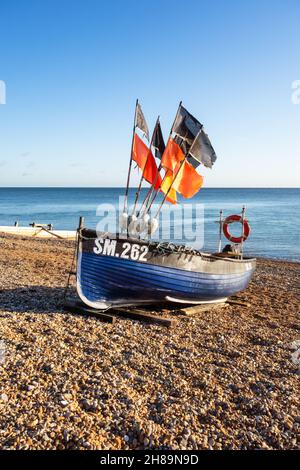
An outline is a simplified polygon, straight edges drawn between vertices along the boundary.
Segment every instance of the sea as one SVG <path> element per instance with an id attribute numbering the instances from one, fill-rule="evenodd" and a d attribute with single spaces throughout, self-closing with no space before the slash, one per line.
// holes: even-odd
<path id="1" fill-rule="evenodd" d="M 204 188 L 191 200 L 181 199 L 177 207 L 166 204 L 162 214 L 172 208 L 168 227 L 162 219 L 159 235 L 160 239 L 186 243 L 204 251 L 217 251 L 220 238 L 220 209 L 224 218 L 232 214 L 241 214 L 242 207 L 245 206 L 245 215 L 251 227 L 251 232 L 243 247 L 245 253 L 249 255 L 300 262 L 300 188 L 279 189 L 247 188 Z M 0 225 L 13 225 L 16 221 L 25 226 L 32 222 L 50 224 L 56 229 L 75 230 L 78 225 L 79 217 L 83 215 L 86 227 L 112 229 L 118 219 L 117 210 L 122 211 L 124 188 L 0 188 Z M 240 223 L 229 227 L 234 236 L 241 232 Z M 134 188 L 129 192 L 129 204 L 133 204 L 136 192 Z M 147 193 L 147 189 L 143 188 L 138 201 L 142 202 Z M 177 230 L 184 223 L 188 230 L 184 231 Z M 223 235 L 221 239 L 222 247 L 227 243 Z M 156 203 L 161 202 L 158 196 Z"/>

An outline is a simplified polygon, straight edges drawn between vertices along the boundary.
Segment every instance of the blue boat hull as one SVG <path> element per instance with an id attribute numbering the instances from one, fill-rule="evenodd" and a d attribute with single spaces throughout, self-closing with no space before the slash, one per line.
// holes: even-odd
<path id="1" fill-rule="evenodd" d="M 127 305 L 160 302 L 171 300 L 189 303 L 216 301 L 226 298 L 243 290 L 247 287 L 255 268 L 255 260 L 234 263 L 233 260 L 199 259 L 194 259 L 193 255 L 184 260 L 181 255 L 168 256 L 153 255 L 145 261 L 121 258 L 116 252 L 111 256 L 106 254 L 95 252 L 90 243 L 88 248 L 81 245 L 79 249 L 77 265 L 77 287 L 79 295 L 86 304 L 95 308 L 106 308 L 116 305 Z"/>

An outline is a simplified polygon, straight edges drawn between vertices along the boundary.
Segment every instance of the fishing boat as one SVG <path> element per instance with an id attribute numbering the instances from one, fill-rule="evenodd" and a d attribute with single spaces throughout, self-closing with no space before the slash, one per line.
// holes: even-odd
<path id="1" fill-rule="evenodd" d="M 167 302 L 196 303 L 221 302 L 230 296 L 246 288 L 255 269 L 256 260 L 250 258 L 236 259 L 225 253 L 208 254 L 189 249 L 183 245 L 175 245 L 171 243 L 162 243 L 128 238 L 123 235 L 116 235 L 104 233 L 100 237 L 95 231 L 87 229 L 80 229 L 79 236 L 77 271 L 77 288 L 80 298 L 86 305 L 98 309 L 106 309 L 117 305 L 121 306 Z"/>
<path id="2" fill-rule="evenodd" d="M 191 304 L 221 302 L 233 295 L 247 288 L 256 266 L 256 259 L 245 257 L 243 246 L 250 232 L 250 227 L 243 208 L 241 215 L 232 215 L 223 220 L 222 211 L 220 215 L 219 246 L 217 253 L 206 253 L 182 244 L 158 240 L 154 241 L 151 237 L 158 227 L 158 215 L 163 204 L 168 201 L 175 204 L 178 193 L 190 199 L 201 187 L 203 178 L 197 173 L 196 169 L 200 163 L 210 168 L 216 159 L 214 151 L 202 125 L 180 104 L 172 127 L 167 145 L 164 144 L 158 120 L 149 146 L 145 145 L 137 133 L 138 127 L 149 140 L 149 131 L 143 114 L 137 102 L 135 116 L 133 138 L 125 198 L 124 210 L 120 218 L 120 233 L 100 232 L 85 228 L 81 222 L 78 232 L 77 257 L 77 289 L 79 297 L 88 306 L 97 309 L 108 309 L 117 306 L 123 306 L 171 302 Z M 127 205 L 129 181 L 132 160 L 142 169 L 142 178 L 151 184 L 145 199 L 137 210 L 137 200 L 140 193 L 141 181 L 137 191 L 133 211 L 129 214 Z M 153 206 L 153 202 L 159 192 L 165 194 L 155 216 L 151 218 L 149 209 Z M 229 231 L 229 224 L 239 222 L 242 226 L 242 233 L 240 237 L 232 237 Z M 222 232 L 232 244 L 221 250 L 221 238 Z M 161 162 L 157 167 L 151 150 Z M 166 173 L 161 177 L 161 169 Z"/>

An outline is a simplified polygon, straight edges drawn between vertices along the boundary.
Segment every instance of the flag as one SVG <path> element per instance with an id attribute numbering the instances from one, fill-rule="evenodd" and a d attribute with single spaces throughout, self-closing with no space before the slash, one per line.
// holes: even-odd
<path id="1" fill-rule="evenodd" d="M 149 130 L 143 113 L 141 107 L 139 103 L 137 103 L 136 110 L 136 125 L 145 135 L 148 141 L 149 141 Z"/>
<path id="2" fill-rule="evenodd" d="M 156 180 L 155 189 L 159 189 L 162 180 L 159 174 L 157 178 L 158 169 L 156 165 L 155 160 L 151 151 L 137 134 L 135 134 L 134 137 L 133 151 L 132 158 L 137 164 L 143 173 L 143 178 L 151 184 Z"/>
<path id="3" fill-rule="evenodd" d="M 174 176 L 173 172 L 170 170 L 166 170 L 166 172 L 161 184 L 160 191 L 168 195 L 166 199 L 167 200 L 173 204 L 176 204 L 177 200 L 177 196 L 176 191 L 173 187 L 169 190 L 169 189 L 173 182 Z"/>
<path id="4" fill-rule="evenodd" d="M 152 145 L 154 148 L 155 153 L 155 157 L 161 160 L 165 149 L 165 144 L 160 124 L 159 119 L 156 125 L 152 139 Z"/>
<path id="5" fill-rule="evenodd" d="M 186 159 L 194 168 L 195 170 L 200 164 L 200 162 L 193 157 L 189 155 L 186 158 Z"/>
<path id="6" fill-rule="evenodd" d="M 171 188 L 168 194 L 172 199 L 176 197 L 176 191 L 186 198 L 191 198 L 199 191 L 203 184 L 203 177 L 197 173 L 195 169 L 186 161 L 178 163 L 175 173 L 170 170 L 167 170 L 162 182 L 161 187 L 161 191 L 166 194 L 171 186 Z"/>
<path id="7" fill-rule="evenodd" d="M 203 177 L 195 170 L 191 164 L 186 161 L 184 161 L 182 165 L 179 163 L 174 175 L 174 179 L 173 188 L 178 192 L 185 198 L 191 198 L 199 191 L 203 184 Z"/>
<path id="8" fill-rule="evenodd" d="M 160 124 L 159 119 L 158 120 L 154 130 L 151 142 L 154 148 L 155 156 L 160 160 L 162 160 L 162 157 L 165 151 L 165 145 L 163 136 Z M 167 194 L 169 187 L 166 180 L 166 174 L 163 180 L 160 179 L 160 185 L 155 185 L 155 189 L 158 189 L 165 194 Z M 166 199 L 169 203 L 176 204 L 177 200 L 176 191 L 171 189 Z M 169 180 L 169 185 L 171 184 L 171 180 Z"/>
<path id="9" fill-rule="evenodd" d="M 185 155 L 187 155 L 189 150 L 190 146 L 187 142 L 188 141 L 185 141 L 177 135 L 176 134 L 173 138 L 173 139 L 179 146 Z"/>
<path id="10" fill-rule="evenodd" d="M 211 168 L 216 160 L 217 158 L 216 154 L 212 146 L 209 138 L 207 134 L 202 130 L 197 136 L 189 150 L 189 154 L 188 161 L 196 168 L 201 162 L 205 166 Z"/>
<path id="11" fill-rule="evenodd" d="M 195 138 L 203 126 L 198 120 L 187 111 L 184 107 L 180 105 L 172 130 L 179 138 L 183 139 L 186 143 L 187 149 L 191 146 Z"/>
<path id="12" fill-rule="evenodd" d="M 135 133 L 134 136 L 133 151 L 132 158 L 143 171 L 143 167 L 144 168 L 146 161 L 148 155 L 149 149 L 139 136 Z"/>
<path id="13" fill-rule="evenodd" d="M 155 181 L 154 189 L 159 189 L 161 185 L 162 180 L 155 162 L 153 155 L 150 150 L 149 150 L 147 159 L 144 166 L 142 175 L 145 180 L 152 185 Z"/>
<path id="14" fill-rule="evenodd" d="M 203 125 L 182 106 L 180 106 L 172 130 L 175 134 L 174 141 L 179 145 L 183 152 L 187 156 L 187 160 L 195 169 L 201 163 L 207 167 L 211 168 L 217 158 L 208 136 L 203 130 Z"/>
<path id="15" fill-rule="evenodd" d="M 193 196 L 201 187 L 203 179 L 188 162 L 181 162 L 186 158 L 181 148 L 176 141 L 170 137 L 162 157 L 161 164 L 166 172 L 161 185 L 161 191 L 163 192 L 175 200 L 176 195 L 176 191 L 181 193 L 184 197 L 189 198 Z M 168 191 L 171 186 L 170 192 Z"/>
<path id="16" fill-rule="evenodd" d="M 164 169 L 174 172 L 175 168 L 176 168 L 177 164 L 185 158 L 185 156 L 179 145 L 170 137 L 169 139 L 161 160 L 161 164 Z"/>

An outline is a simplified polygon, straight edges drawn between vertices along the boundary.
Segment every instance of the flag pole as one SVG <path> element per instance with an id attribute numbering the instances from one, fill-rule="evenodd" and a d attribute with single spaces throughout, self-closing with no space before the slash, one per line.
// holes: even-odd
<path id="1" fill-rule="evenodd" d="M 183 160 L 180 163 L 180 165 L 173 180 L 164 197 L 155 215 L 155 218 L 157 218 L 160 211 L 168 196 L 178 176 L 183 165 L 186 160 L 187 156 L 185 156 Z"/>
<path id="2" fill-rule="evenodd" d="M 149 209 L 150 211 L 150 208 L 153 204 L 159 192 L 159 188 L 155 193 L 153 197 L 151 202 L 150 203 L 148 210 L 146 205 L 146 214 Z M 161 187 L 164 182 L 167 175 L 167 172 L 166 172 L 162 180 Z M 176 118 L 175 119 L 173 125 L 173 127 L 176 119 Z M 148 202 L 147 204 L 149 204 L 149 199 Z M 161 170 L 161 165 L 160 168 Z M 182 138 L 181 140 L 183 140 Z"/>
<path id="3" fill-rule="evenodd" d="M 132 157 L 133 151 L 134 139 L 136 127 L 137 108 L 138 104 L 138 100 L 137 98 L 136 102 L 134 118 L 134 122 L 132 139 L 131 150 L 129 166 L 128 170 L 127 181 L 126 189 L 125 193 L 124 206 L 124 212 L 127 212 L 128 208 L 128 196 L 130 179 L 132 164 Z"/>
<path id="4" fill-rule="evenodd" d="M 136 194 L 133 211 L 132 214 L 135 214 L 136 208 L 140 193 L 143 180 L 144 180 L 143 174 L 148 162 L 149 157 L 151 152 L 151 148 L 153 144 L 154 137 L 159 121 L 159 116 L 158 116 L 153 132 L 150 143 L 149 150 L 145 164 L 142 171 L 140 181 Z"/>
<path id="5" fill-rule="evenodd" d="M 151 199 L 151 197 L 161 171 L 162 167 L 161 162 L 157 168 L 155 177 L 152 184 L 149 189 L 143 201 L 140 209 L 139 214 L 140 216 L 143 212 L 144 207 L 145 205 L 145 214 L 147 214 L 147 213 L 153 202 L 153 201 L 158 193 L 159 189 L 156 190 L 156 194 L 151 203 L 150 204 L 149 208 L 148 206 L 149 202 Z M 162 182 L 164 181 L 165 175 L 164 178 L 163 177 Z"/>
<path id="6" fill-rule="evenodd" d="M 147 200 L 145 213 L 146 215 L 149 211 L 159 191 L 159 189 L 157 189 L 152 201 L 151 198 L 155 190 L 155 186 L 162 167 L 161 162 L 160 164 L 157 171 L 156 177 L 150 189 L 143 202 L 142 206 L 142 208 Z M 173 128 L 178 116 L 179 112 L 180 109 L 182 105 L 182 101 L 180 101 L 171 129 L 168 140 L 168 142 L 172 134 Z M 149 200 L 150 202 L 151 200 L 150 205 L 149 204 Z M 165 177 L 164 175 L 163 182 Z M 165 201 L 166 197 L 164 200 Z"/>
<path id="7" fill-rule="evenodd" d="M 158 179 L 158 177 L 162 168 L 161 164 L 159 164 L 158 168 L 157 166 L 157 171 L 153 182 L 147 193 L 141 206 L 140 213 L 140 215 L 143 211 L 144 205 L 146 205 L 145 209 L 145 215 L 148 211 L 148 207 L 149 201 L 151 198 L 153 191 L 154 188 Z M 157 189 L 156 194 L 157 196 L 158 191 Z M 164 179 L 165 178 L 163 178 L 162 183 Z M 150 205 L 151 207 L 151 204 Z"/>
<path id="8" fill-rule="evenodd" d="M 194 143 L 202 131 L 203 130 L 203 126 L 202 126 L 195 137 L 191 146 L 188 152 L 185 156 L 184 158 L 181 162 L 177 172 L 176 173 L 171 184 L 166 193 L 161 203 L 155 216 L 155 218 L 157 218 L 159 213 L 169 194 L 178 176 L 183 165 L 187 159 L 187 157 L 194 144 Z"/>
<path id="9" fill-rule="evenodd" d="M 151 194 L 150 194 L 148 199 L 146 203 L 146 209 L 145 213 L 147 213 L 150 209 L 154 202 L 159 192 L 159 189 L 157 189 L 156 191 L 155 189 L 155 194 L 154 194 L 152 199 L 151 202 L 150 200 L 151 198 Z M 164 183 L 167 173 L 163 177 L 161 185 Z M 162 168 L 160 165 L 160 169 Z M 150 204 L 149 205 L 149 200 L 150 202 Z"/>

